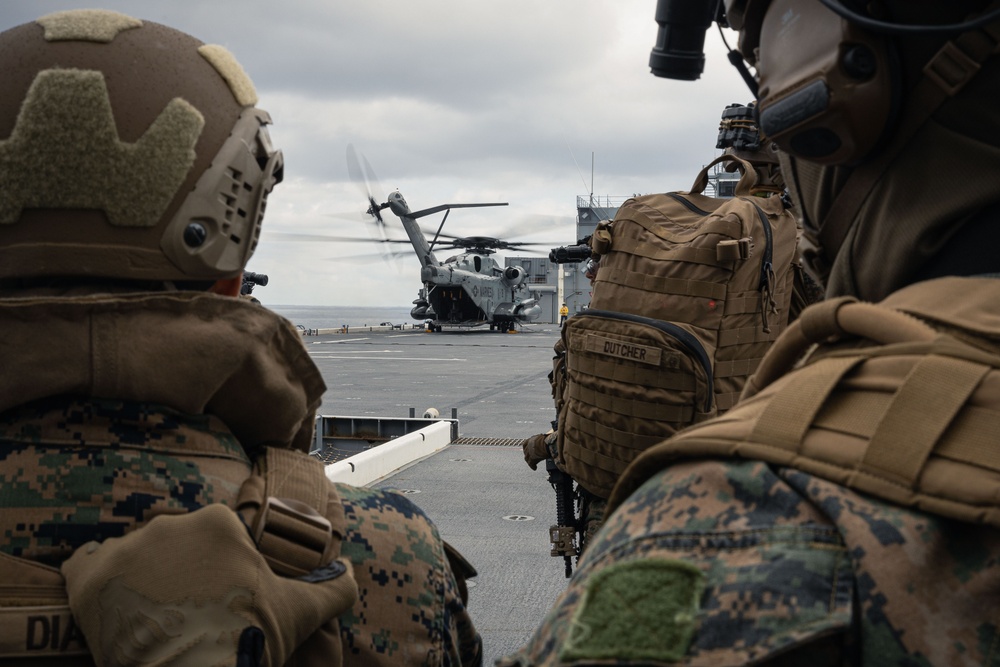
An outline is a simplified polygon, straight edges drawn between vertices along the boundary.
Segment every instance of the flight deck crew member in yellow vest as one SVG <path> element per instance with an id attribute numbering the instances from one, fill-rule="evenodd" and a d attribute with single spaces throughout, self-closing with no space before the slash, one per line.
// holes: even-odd
<path id="1" fill-rule="evenodd" d="M 609 498 L 607 520 L 585 551 L 573 578 L 524 649 L 501 665 L 989 665 L 1000 660 L 1000 219 L 1000 3 L 987 0 L 855 2 L 840 0 L 659 0 L 655 14 L 660 32 L 649 64 L 664 77 L 697 79 L 704 63 L 699 47 L 714 19 L 738 31 L 735 56 L 756 96 L 760 129 L 780 147 L 781 172 L 800 213 L 809 248 L 802 259 L 825 288 L 826 299 L 809 307 L 774 343 L 732 408 L 722 417 L 689 427 L 638 456 L 622 475 Z M 688 86 L 694 104 L 699 84 L 670 83 L 674 97 Z"/>
<path id="2" fill-rule="evenodd" d="M 459 556 L 448 556 L 435 527 L 417 507 L 399 495 L 332 484 L 308 449 L 325 384 L 289 321 L 238 297 L 242 272 L 257 243 L 268 194 L 283 177 L 282 153 L 272 146 L 253 84 L 229 52 L 172 29 L 115 12 L 87 10 L 55 13 L 0 33 L 0 359 L 0 665 L 473 665 L 481 662 L 479 638 L 471 623 L 449 557 L 469 575 Z"/>
<path id="3" fill-rule="evenodd" d="M 565 323 L 569 313 L 569 309 L 564 302 L 559 309 L 560 321 L 560 326 Z"/>

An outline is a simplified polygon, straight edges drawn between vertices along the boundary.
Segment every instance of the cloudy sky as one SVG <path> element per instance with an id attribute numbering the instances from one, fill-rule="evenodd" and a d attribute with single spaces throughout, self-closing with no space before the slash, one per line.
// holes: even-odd
<path id="1" fill-rule="evenodd" d="M 646 64 L 656 36 L 655 0 L 363 0 L 215 0 L 102 0 L 84 3 L 67 0 L 0 0 L 0 28 L 6 29 L 52 11 L 99 6 L 175 27 L 231 50 L 253 78 L 263 107 L 273 116 L 272 139 L 285 152 L 286 180 L 272 195 L 259 248 L 247 267 L 271 279 L 254 293 L 269 304 L 407 306 L 417 294 L 419 263 L 410 255 L 386 263 L 373 244 L 288 241 L 287 233 L 367 237 L 362 189 L 347 176 L 346 148 L 351 143 L 371 164 L 382 196 L 400 189 L 413 211 L 445 203 L 495 201 L 510 202 L 506 208 L 459 210 L 450 213 L 444 231 L 459 235 L 499 235 L 512 228 L 519 231 L 514 240 L 573 243 L 576 196 L 592 191 L 599 197 L 688 189 L 697 171 L 720 152 L 714 148 L 720 113 L 728 103 L 749 101 L 751 95 L 728 61 L 717 29 L 708 32 L 706 73 L 695 83 L 654 78 Z M 424 218 L 425 226 L 437 227 L 439 217 Z"/>

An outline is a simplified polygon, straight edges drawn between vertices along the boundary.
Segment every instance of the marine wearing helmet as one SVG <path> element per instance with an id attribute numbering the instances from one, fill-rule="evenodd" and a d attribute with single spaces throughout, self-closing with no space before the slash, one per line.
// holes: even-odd
<path id="1" fill-rule="evenodd" d="M 0 33 L 0 283 L 0 591 L 0 662 L 7 664 L 297 664 L 476 664 L 481 648 L 449 560 L 462 565 L 421 510 L 400 496 L 329 483 L 318 461 L 306 456 L 325 385 L 289 321 L 238 297 L 242 273 L 257 243 L 268 195 L 283 176 L 282 153 L 272 146 L 251 79 L 227 50 L 159 24 L 104 10 L 58 12 Z M 406 636 L 405 649 L 385 639 Z"/>

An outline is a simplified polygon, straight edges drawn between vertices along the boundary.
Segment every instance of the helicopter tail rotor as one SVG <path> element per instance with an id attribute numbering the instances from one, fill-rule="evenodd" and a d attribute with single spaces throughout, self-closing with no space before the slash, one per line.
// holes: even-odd
<path id="1" fill-rule="evenodd" d="M 348 144 L 346 152 L 348 172 L 351 180 L 358 185 L 368 204 L 367 214 L 373 217 L 377 228 L 382 239 L 388 238 L 385 232 L 385 222 L 381 214 L 382 210 L 388 207 L 388 203 L 379 203 L 379 199 L 384 199 L 378 184 L 378 180 L 368 160 L 356 151 L 353 144 Z"/>
<path id="2" fill-rule="evenodd" d="M 388 226 L 381 212 L 390 206 L 383 194 L 379 181 L 366 157 L 355 149 L 354 144 L 348 144 L 346 151 L 347 165 L 350 178 L 358 186 L 366 200 L 368 207 L 365 212 L 375 229 L 369 229 L 372 241 L 380 245 L 382 249 L 381 258 L 398 273 L 403 273 L 398 261 L 400 253 L 388 251 L 388 245 L 396 243 L 409 243 L 409 241 L 394 238 L 389 232 Z"/>

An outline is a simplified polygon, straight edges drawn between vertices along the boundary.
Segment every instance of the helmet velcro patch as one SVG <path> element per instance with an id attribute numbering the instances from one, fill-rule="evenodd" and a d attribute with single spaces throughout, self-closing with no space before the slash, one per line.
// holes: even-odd
<path id="1" fill-rule="evenodd" d="M 229 50 L 219 45 L 204 45 L 198 48 L 198 53 L 215 68 L 227 83 L 238 103 L 244 106 L 255 106 L 258 101 L 257 93 L 251 80 L 243 68 Z"/>
<path id="2" fill-rule="evenodd" d="M 0 182 L 5 183 L 0 195 L 0 224 L 16 223 L 24 208 L 67 208 L 103 210 L 113 226 L 148 227 L 156 225 L 196 160 L 194 149 L 205 122 L 199 111 L 179 97 L 170 102 L 138 141 L 130 143 L 120 141 L 102 72 L 71 69 L 50 69 L 39 73 L 26 96 L 11 137 L 0 142 Z"/>
<path id="3" fill-rule="evenodd" d="M 73 10 L 57 12 L 40 17 L 36 22 L 45 29 L 44 38 L 48 41 L 90 41 L 109 44 L 121 31 L 142 27 L 142 21 L 118 12 L 92 9 L 90 10 Z"/>

